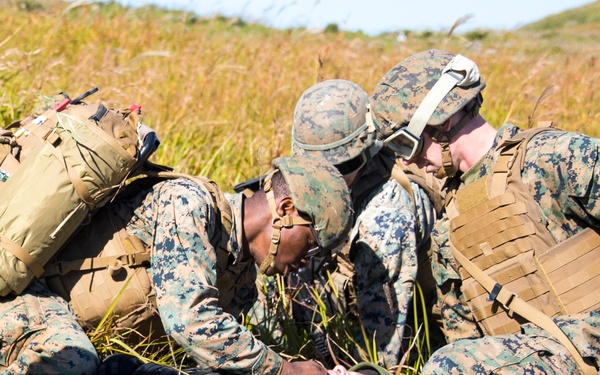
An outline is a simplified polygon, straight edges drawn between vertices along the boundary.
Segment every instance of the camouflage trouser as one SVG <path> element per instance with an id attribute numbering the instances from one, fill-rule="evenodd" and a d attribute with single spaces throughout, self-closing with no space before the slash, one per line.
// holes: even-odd
<path id="1" fill-rule="evenodd" d="M 0 374 L 95 374 L 99 362 L 97 354 L 92 344 L 70 310 L 66 301 L 52 293 L 40 282 L 35 282 L 24 291 L 21 296 L 0 297 Z"/>
<path id="2" fill-rule="evenodd" d="M 483 338 L 459 340 L 442 348 L 435 352 L 425 365 L 422 371 L 422 375 L 437 374 L 441 375 L 472 374 L 538 374 L 551 375 L 578 374 L 579 370 L 566 349 L 555 340 L 544 336 L 515 334 L 502 336 L 487 336 Z"/>

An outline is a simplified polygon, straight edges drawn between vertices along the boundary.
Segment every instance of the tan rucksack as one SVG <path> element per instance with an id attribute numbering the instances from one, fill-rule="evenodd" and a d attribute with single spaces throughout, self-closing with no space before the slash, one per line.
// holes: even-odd
<path id="1" fill-rule="evenodd" d="M 141 108 L 136 105 L 124 110 L 111 110 L 100 104 L 85 104 L 80 100 L 96 90 L 91 91 L 71 101 L 66 94 L 50 100 L 51 107 L 9 127 L 0 134 L 0 167 L 2 179 L 0 190 L 0 297 L 12 293 L 19 294 L 35 279 L 43 275 L 45 265 L 85 220 L 98 208 L 104 205 L 113 195 L 136 166 L 136 160 L 141 160 L 158 145 L 158 140 L 153 136 L 147 138 L 152 144 L 140 145 L 138 128 L 146 128 L 141 125 Z M 150 152 L 141 152 L 141 146 Z"/>

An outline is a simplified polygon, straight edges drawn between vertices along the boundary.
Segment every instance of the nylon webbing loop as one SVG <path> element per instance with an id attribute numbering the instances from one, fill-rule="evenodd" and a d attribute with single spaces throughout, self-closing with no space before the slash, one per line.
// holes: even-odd
<path id="1" fill-rule="evenodd" d="M 461 247 L 469 248 L 477 245 L 487 238 L 486 242 L 494 249 L 498 248 L 501 245 L 517 239 L 526 237 L 535 233 L 535 225 L 529 222 L 525 222 L 517 227 L 510 227 L 502 232 L 489 231 L 494 235 L 485 237 L 487 230 L 482 229 L 482 233 L 475 233 L 462 239 Z M 481 237 L 478 235 L 481 234 Z"/>
<path id="2" fill-rule="evenodd" d="M 497 222 L 508 220 L 513 220 L 510 215 L 515 215 L 523 212 L 522 211 L 527 209 L 526 203 L 519 202 L 518 203 L 510 204 L 505 206 L 501 206 L 497 209 L 484 212 L 486 207 L 479 210 L 466 213 L 471 222 L 475 221 L 482 224 L 482 227 L 485 225 L 493 226 Z M 477 235 L 482 228 L 477 228 L 474 229 L 465 224 L 461 225 L 460 220 L 457 220 L 452 227 L 452 231 L 457 233 L 455 238 L 469 240 L 470 236 Z M 482 239 L 483 237 L 479 238 L 479 239 L 471 241 L 471 245 Z M 457 218 L 462 220 L 462 216 Z"/>
<path id="3" fill-rule="evenodd" d="M 13 241 L 6 237 L 2 236 L 0 239 L 0 245 L 4 248 L 14 256 L 26 265 L 29 270 L 38 278 L 44 273 L 44 269 L 42 265 L 37 262 L 30 254 L 28 251 L 23 248 Z"/>
<path id="4" fill-rule="evenodd" d="M 491 215 L 502 218 L 507 217 L 511 215 L 525 213 L 527 212 L 527 205 L 522 202 L 516 202 L 516 198 L 514 194 L 508 193 L 497 197 L 493 198 L 486 202 L 485 205 L 469 212 L 464 213 L 452 219 L 451 230 L 453 231 L 464 226 L 473 220 L 490 222 L 492 221 L 489 215 Z M 493 208 L 498 207 L 500 208 L 493 209 Z"/>
<path id="5" fill-rule="evenodd" d="M 522 142 L 518 142 L 516 146 L 510 147 L 501 153 L 496 164 L 495 164 L 492 175 L 491 184 L 491 197 L 495 197 L 501 195 L 506 191 L 508 178 L 509 177 L 516 158 L 518 155 L 518 145 Z"/>
<path id="6" fill-rule="evenodd" d="M 96 203 L 92 197 L 91 194 L 85 185 L 83 181 L 79 175 L 74 169 L 69 167 L 59 147 L 51 147 L 51 151 L 52 153 L 64 167 L 68 174 L 71 182 L 74 188 L 82 200 L 90 209 L 94 208 Z"/>

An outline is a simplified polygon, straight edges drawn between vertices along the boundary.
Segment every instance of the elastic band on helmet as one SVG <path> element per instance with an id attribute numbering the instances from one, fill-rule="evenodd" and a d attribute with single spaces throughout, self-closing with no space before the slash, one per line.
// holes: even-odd
<path id="1" fill-rule="evenodd" d="M 368 125 L 365 123 L 351 134 L 342 139 L 328 144 L 322 145 L 316 145 L 306 144 L 298 141 L 297 137 L 293 133 L 294 142 L 301 148 L 308 151 L 323 151 L 335 148 L 341 146 L 350 142 L 360 135 L 366 129 L 368 129 Z"/>
<path id="2" fill-rule="evenodd" d="M 407 127 L 401 127 L 384 140 L 383 144 L 390 147 L 395 138 L 403 140 L 403 145 L 402 149 L 398 148 L 395 152 L 399 153 L 404 159 L 409 160 L 417 155 L 422 147 L 422 134 L 431 117 L 441 102 L 455 86 L 468 86 L 478 81 L 480 77 L 477 65 L 475 63 L 461 55 L 455 55 L 442 71 L 442 75 L 427 94 L 413 115 Z"/>

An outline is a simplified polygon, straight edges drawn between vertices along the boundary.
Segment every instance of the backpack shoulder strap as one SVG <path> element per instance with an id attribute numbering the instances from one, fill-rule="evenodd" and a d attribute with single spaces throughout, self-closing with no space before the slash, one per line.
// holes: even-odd
<path id="1" fill-rule="evenodd" d="M 413 211 L 416 215 L 416 209 L 415 194 L 410 184 L 411 181 L 423 189 L 431 201 L 438 216 L 444 208 L 444 195 L 442 191 L 444 180 L 440 180 L 436 178 L 431 174 L 426 172 L 421 168 L 419 168 L 414 164 L 405 165 L 400 159 L 394 159 L 383 156 L 379 158 L 383 168 L 387 170 L 387 175 L 397 181 L 408 193 L 411 199 L 413 207 Z"/>
<path id="2" fill-rule="evenodd" d="M 444 202 L 445 200 L 442 187 L 443 187 L 445 180 L 441 180 L 437 178 L 430 173 L 427 173 L 423 168 L 418 168 L 415 164 L 405 165 L 399 160 L 394 164 L 394 169 L 401 169 L 410 181 L 418 185 L 426 193 L 434 207 L 434 208 L 439 218 L 444 208 Z M 414 193 L 412 195 L 414 198 Z"/>

